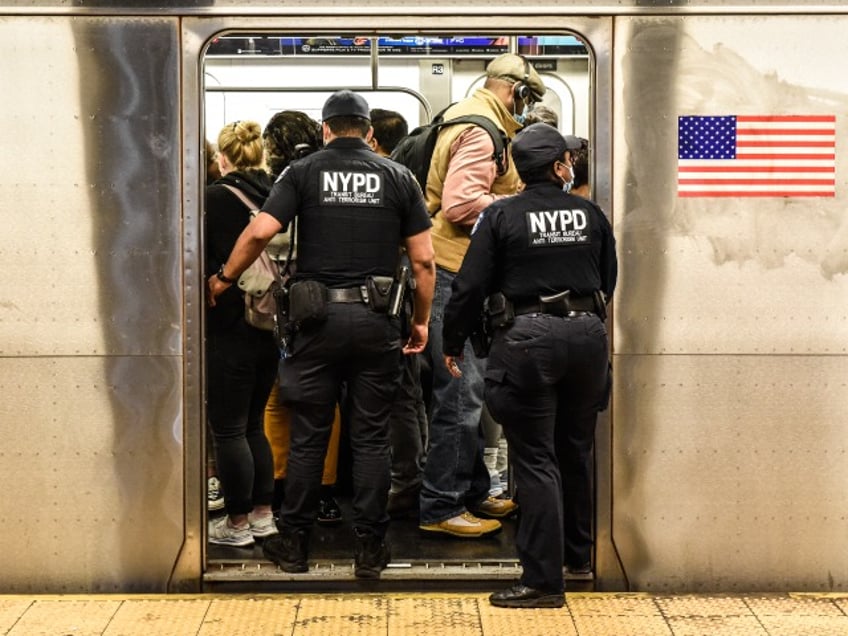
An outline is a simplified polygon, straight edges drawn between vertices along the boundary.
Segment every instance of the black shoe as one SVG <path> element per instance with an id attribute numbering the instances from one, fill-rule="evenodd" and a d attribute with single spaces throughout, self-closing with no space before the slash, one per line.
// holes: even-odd
<path id="1" fill-rule="evenodd" d="M 335 489 L 334 485 L 322 485 L 320 489 L 320 497 L 317 518 L 317 522 L 323 525 L 338 525 L 343 521 L 342 512 L 335 498 Z"/>
<path id="2" fill-rule="evenodd" d="M 491 604 L 498 607 L 519 608 L 561 608 L 564 604 L 564 593 L 550 593 L 525 586 L 519 583 L 508 589 L 491 594 L 489 598 Z"/>
<path id="3" fill-rule="evenodd" d="M 322 498 L 319 502 L 319 506 L 317 518 L 317 522 L 323 525 L 337 525 L 343 522 L 342 512 L 338 503 L 334 497 L 330 497 L 327 499 Z"/>
<path id="4" fill-rule="evenodd" d="M 355 562 L 354 575 L 359 578 L 379 578 L 382 570 L 386 567 L 390 560 L 390 552 L 382 537 L 367 531 L 356 529 L 355 534 L 356 538 L 355 549 Z"/>
<path id="5" fill-rule="evenodd" d="M 290 573 L 300 573 L 308 571 L 308 541 L 309 537 L 307 531 L 302 529 L 296 530 L 289 528 L 281 528 L 278 534 L 265 539 L 262 546 L 264 556 L 279 566 L 284 571 Z"/>

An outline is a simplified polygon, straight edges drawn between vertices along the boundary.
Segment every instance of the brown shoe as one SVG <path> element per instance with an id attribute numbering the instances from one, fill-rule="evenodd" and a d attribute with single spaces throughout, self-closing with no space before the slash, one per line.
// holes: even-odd
<path id="1" fill-rule="evenodd" d="M 487 519 L 480 519 L 469 512 L 465 512 L 455 517 L 438 523 L 420 525 L 419 529 L 425 532 L 445 534 L 463 538 L 477 538 L 487 536 L 499 532 L 502 526 L 499 521 Z"/>
<path id="2" fill-rule="evenodd" d="M 503 518 L 513 513 L 519 506 L 511 499 L 502 499 L 493 497 L 489 497 L 482 502 L 474 512 L 481 517 L 488 518 Z"/>

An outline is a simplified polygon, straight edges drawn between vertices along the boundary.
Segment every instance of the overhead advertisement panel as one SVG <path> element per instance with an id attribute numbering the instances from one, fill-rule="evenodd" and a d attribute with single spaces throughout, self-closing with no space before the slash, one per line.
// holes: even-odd
<path id="1" fill-rule="evenodd" d="M 236 34 L 216 38 L 209 47 L 208 55 L 275 55 L 294 56 L 337 55 L 371 55 L 372 40 L 368 37 L 280 37 L 264 35 Z M 494 56 L 509 51 L 509 36 L 426 37 L 422 36 L 377 37 L 379 55 L 452 56 Z M 575 36 L 542 36 L 532 37 L 520 36 L 518 40 L 519 53 L 530 55 L 586 55 L 586 48 Z"/>

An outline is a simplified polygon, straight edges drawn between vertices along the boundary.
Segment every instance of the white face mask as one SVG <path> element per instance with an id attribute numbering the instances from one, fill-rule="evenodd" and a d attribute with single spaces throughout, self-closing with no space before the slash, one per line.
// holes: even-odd
<path id="1" fill-rule="evenodd" d="M 574 170 L 572 166 L 567 166 L 569 170 L 570 176 L 569 181 L 563 180 L 562 190 L 567 193 L 571 191 L 574 182 L 575 176 Z"/>

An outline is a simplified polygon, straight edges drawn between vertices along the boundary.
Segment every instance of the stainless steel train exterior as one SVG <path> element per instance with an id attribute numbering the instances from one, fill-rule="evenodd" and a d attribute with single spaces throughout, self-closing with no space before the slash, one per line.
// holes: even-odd
<path id="1" fill-rule="evenodd" d="M 842 64 L 848 57 L 848 9 L 840 2 L 624 1 L 576 2 L 562 0 L 503 5 L 477 0 L 416 5 L 374 1 L 187 0 L 165 10 L 144 2 L 0 1 L 0 85 L 3 93 L 0 261 L 4 278 L 0 294 L 0 514 L 1 593 L 204 590 L 206 567 L 204 494 L 202 197 L 203 55 L 212 37 L 231 31 L 307 34 L 577 34 L 590 50 L 589 95 L 595 197 L 614 220 L 622 276 L 611 315 L 614 379 L 613 403 L 597 429 L 597 588 L 657 592 L 769 590 L 844 591 L 848 588 L 848 112 L 848 82 Z M 680 117 L 806 115 L 835 119 L 835 181 L 825 196 L 682 196 L 678 182 Z"/>

